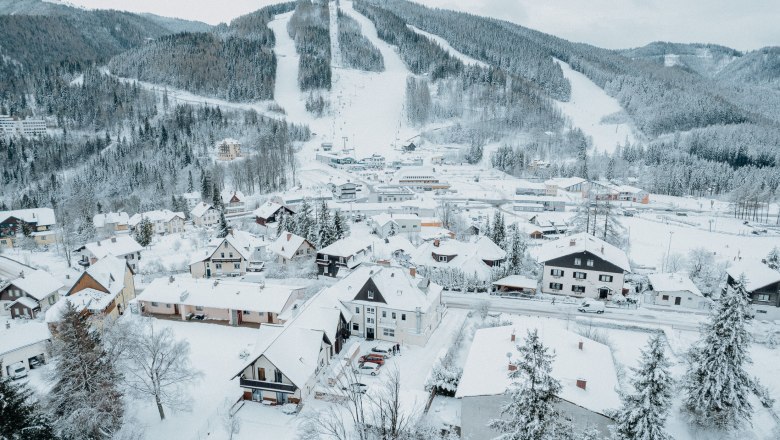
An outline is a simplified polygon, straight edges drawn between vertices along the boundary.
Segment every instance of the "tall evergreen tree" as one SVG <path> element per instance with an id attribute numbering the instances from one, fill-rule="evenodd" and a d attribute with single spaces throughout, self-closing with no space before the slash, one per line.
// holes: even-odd
<path id="1" fill-rule="evenodd" d="M 772 269 L 780 271 L 780 249 L 776 246 L 771 249 L 766 258 L 766 264 Z"/>
<path id="2" fill-rule="evenodd" d="M 114 433 L 121 428 L 124 413 L 123 398 L 118 386 L 121 376 L 115 369 L 115 359 L 110 359 L 97 332 L 92 330 L 85 318 L 75 308 L 71 302 L 67 302 L 57 325 L 53 346 L 54 382 L 46 403 L 56 434 L 64 438 L 94 440 L 111 439 Z"/>
<path id="3" fill-rule="evenodd" d="M 293 219 L 292 232 L 307 239 L 308 240 L 313 243 L 317 243 L 317 234 L 315 228 L 315 219 L 313 218 L 311 205 L 308 200 L 304 200 L 301 205 L 298 211 L 294 214 Z"/>
<path id="4" fill-rule="evenodd" d="M 0 439 L 7 440 L 45 440 L 56 439 L 48 419 L 33 398 L 33 393 L 25 383 L 15 384 L 9 376 L 0 377 Z M 3 367 L 0 362 L 0 371 Z"/>
<path id="5" fill-rule="evenodd" d="M 283 210 L 281 211 L 277 222 L 276 235 L 277 239 L 284 231 L 290 231 L 291 225 L 290 223 L 291 219 L 289 215 Z"/>
<path id="6" fill-rule="evenodd" d="M 329 245 L 337 240 L 332 219 L 331 218 L 330 212 L 325 201 L 322 200 L 318 211 L 317 230 L 317 244 L 320 249 Z"/>
<path id="7" fill-rule="evenodd" d="M 750 420 L 752 407 L 749 400 L 753 387 L 753 382 L 744 367 L 751 362 L 749 354 L 750 335 L 747 328 L 750 317 L 745 286 L 746 279 L 742 276 L 733 287 L 727 288 L 710 320 L 703 329 L 701 338 L 691 349 L 688 355 L 688 369 L 682 384 L 685 395 L 684 406 L 697 425 L 717 428 L 726 431 L 737 429 Z"/>
<path id="8" fill-rule="evenodd" d="M 554 357 L 541 342 L 536 329 L 528 332 L 522 345 L 518 345 L 519 359 L 511 363 L 517 368 L 508 374 L 512 381 L 512 386 L 506 391 L 509 401 L 500 409 L 505 418 L 491 420 L 487 426 L 502 433 L 496 440 L 553 440 L 555 436 L 559 414 L 555 407 L 557 395 L 561 390 L 561 384 L 550 375 Z"/>
<path id="9" fill-rule="evenodd" d="M 135 240 L 142 246 L 145 247 L 149 246 L 151 244 L 154 234 L 154 226 L 148 218 L 143 217 L 136 227 L 134 235 Z"/>
<path id="10" fill-rule="evenodd" d="M 616 440 L 668 440 L 672 438 L 664 430 L 665 421 L 671 406 L 673 387 L 673 380 L 669 371 L 670 363 L 664 352 L 664 342 L 661 334 L 651 337 L 646 348 L 642 351 L 641 356 L 640 368 L 634 370 L 633 387 L 635 391 L 631 394 L 624 395 L 622 407 L 616 414 Z"/>
<path id="11" fill-rule="evenodd" d="M 192 170 L 189 170 L 188 173 L 188 183 L 187 192 L 191 192 L 190 193 L 194 191 L 194 183 L 193 179 Z"/>
<path id="12" fill-rule="evenodd" d="M 340 239 L 346 237 L 349 233 L 349 225 L 338 210 L 334 212 L 333 219 L 333 228 L 335 239 Z"/>
<path id="13" fill-rule="evenodd" d="M 217 237 L 222 238 L 226 237 L 229 233 L 229 226 L 226 219 L 224 214 L 224 210 L 220 209 L 219 211 L 220 215 L 218 229 Z"/>
<path id="14" fill-rule="evenodd" d="M 221 192 L 216 182 L 214 182 L 212 192 L 212 204 L 215 208 L 216 209 L 221 209 L 224 205 L 221 194 Z"/>

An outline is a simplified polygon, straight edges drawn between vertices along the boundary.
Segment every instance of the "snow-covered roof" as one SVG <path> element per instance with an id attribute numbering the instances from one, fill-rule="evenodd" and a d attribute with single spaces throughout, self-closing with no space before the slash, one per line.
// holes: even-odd
<path id="1" fill-rule="evenodd" d="M 318 363 L 321 345 L 323 341 L 324 331 L 294 326 L 287 326 L 261 325 L 259 330 L 255 349 L 251 358 L 253 363 L 257 358 L 264 356 L 294 384 L 301 389 L 315 373 L 318 368 Z"/>
<path id="2" fill-rule="evenodd" d="M 291 259 L 295 254 L 295 253 L 307 240 L 302 237 L 287 231 L 283 231 L 276 240 L 267 246 L 267 250 L 281 256 L 286 259 Z"/>
<path id="3" fill-rule="evenodd" d="M 513 288 L 534 289 L 537 287 L 537 280 L 529 278 L 524 276 L 518 275 L 510 275 L 492 283 L 493 285 L 513 287 Z"/>
<path id="4" fill-rule="evenodd" d="M 518 356 L 516 345 L 522 344 L 528 331 L 536 328 L 542 342 L 555 356 L 552 366 L 551 375 L 560 382 L 562 388 L 557 397 L 597 413 L 603 414 L 620 406 L 620 399 L 617 391 L 618 385 L 616 372 L 609 347 L 541 320 L 526 321 L 510 326 L 480 329 L 476 331 L 464 367 L 462 376 L 456 394 L 457 398 L 477 396 L 503 395 L 512 382 L 509 377 L 507 353 L 511 353 L 511 360 L 517 360 Z M 586 390 L 576 385 L 578 379 L 586 380 Z M 511 336 L 514 331 L 517 341 L 511 342 Z M 583 350 L 578 349 L 579 341 L 583 341 Z"/>
<path id="5" fill-rule="evenodd" d="M 388 223 L 400 220 L 405 221 L 416 221 L 419 223 L 421 220 L 419 216 L 414 214 L 394 214 L 382 213 L 371 217 L 371 221 L 378 226 L 381 227 Z"/>
<path id="6" fill-rule="evenodd" d="M 201 201 L 190 211 L 190 214 L 194 217 L 200 218 L 201 217 L 206 214 L 209 210 L 213 208 L 212 205 Z"/>
<path id="7" fill-rule="evenodd" d="M 62 282 L 44 270 L 38 269 L 28 266 L 6 257 L 0 255 L 0 278 L 6 279 L 8 283 L 12 284 L 26 293 L 39 301 L 49 296 L 65 286 Z"/>
<path id="8" fill-rule="evenodd" d="M 350 236 L 336 241 L 318 251 L 320 254 L 346 257 L 354 255 L 361 251 L 368 249 L 367 253 L 371 251 L 372 244 L 371 240 L 365 239 L 362 240 L 352 236 Z"/>
<path id="9" fill-rule="evenodd" d="M 34 223 L 39 226 L 50 226 L 56 224 L 56 220 L 54 210 L 50 208 L 32 208 L 30 209 L 25 209 L 4 211 L 0 211 L 0 223 L 3 223 L 8 218 L 13 217 L 22 220 L 27 223 Z"/>
<path id="10" fill-rule="evenodd" d="M 687 291 L 697 296 L 703 296 L 701 292 L 689 277 L 684 273 L 656 273 L 648 275 L 648 279 L 652 287 L 655 292 L 680 292 Z"/>
<path id="11" fill-rule="evenodd" d="M 251 245 L 241 239 L 229 234 L 226 237 L 213 240 L 208 248 L 197 253 L 191 258 L 190 265 L 198 263 L 213 257 L 215 253 L 221 249 L 224 249 L 223 243 L 227 242 L 229 244 L 235 249 L 244 260 L 250 260 L 252 257 L 252 250 L 247 246 Z"/>
<path id="12" fill-rule="evenodd" d="M 729 267 L 727 270 L 728 275 L 735 279 L 739 279 L 742 274 L 746 279 L 746 290 L 750 292 L 780 281 L 780 272 L 772 269 L 759 261 L 750 262 L 748 261 L 742 261 Z"/>
<path id="13" fill-rule="evenodd" d="M 22 305 L 30 309 L 34 309 L 39 306 L 39 303 L 30 297 L 26 296 L 24 296 L 19 298 L 12 302 L 9 306 L 10 307 L 17 303 Z"/>
<path id="14" fill-rule="evenodd" d="M 310 299 L 295 310 L 290 308 L 279 316 L 279 319 L 290 320 L 289 325 L 298 327 L 324 331 L 331 343 L 336 340 L 338 330 L 340 321 L 342 315 L 347 323 L 352 319 L 352 311 L 339 300 L 339 292 L 333 289 L 326 288 L 317 293 Z"/>
<path id="15" fill-rule="evenodd" d="M 239 144 L 240 146 L 240 142 L 237 140 L 233 138 L 226 138 L 222 140 L 217 142 L 216 145 L 217 146 L 224 144 Z"/>
<path id="16" fill-rule="evenodd" d="M 183 193 L 182 196 L 185 200 L 200 200 L 201 198 L 201 193 L 198 191 L 192 191 L 194 192 Z"/>
<path id="17" fill-rule="evenodd" d="M 279 313 L 283 312 L 292 295 L 302 292 L 304 287 L 278 284 L 262 284 L 228 280 L 195 279 L 187 277 L 175 277 L 172 282 L 170 278 L 164 277 L 152 281 L 136 299 L 140 301 L 155 302 L 167 304 L 179 304 L 224 309 Z"/>
<path id="18" fill-rule="evenodd" d="M 111 255 L 107 255 L 86 269 L 85 273 L 90 275 L 96 281 L 108 290 L 114 296 L 120 292 L 125 286 L 125 271 L 128 269 L 126 260 Z"/>
<path id="19" fill-rule="evenodd" d="M 44 341 L 49 340 L 51 336 L 48 326 L 46 324 L 38 322 L 29 322 L 22 324 L 17 324 L 8 329 L 4 328 L 0 329 L 0 357 L 4 355 L 34 344 Z"/>
<path id="20" fill-rule="evenodd" d="M 223 203 L 228 204 L 234 195 L 240 202 L 244 202 L 245 197 L 241 191 L 228 189 L 227 188 L 222 190 L 220 194 L 222 199 Z"/>
<path id="21" fill-rule="evenodd" d="M 100 259 L 110 254 L 118 257 L 139 252 L 144 249 L 134 238 L 128 235 L 118 235 L 113 237 L 95 242 L 88 243 L 84 246 L 95 258 Z"/>
<path id="22" fill-rule="evenodd" d="M 157 221 L 167 222 L 171 221 L 173 218 L 177 217 L 183 220 L 186 218 L 183 212 L 174 212 L 166 209 L 162 210 L 148 211 L 143 213 L 139 213 L 132 216 L 129 221 L 129 225 L 133 227 L 140 223 L 143 218 L 147 218 L 150 222 L 159 222 Z"/>
<path id="23" fill-rule="evenodd" d="M 615 265 L 628 272 L 631 270 L 629 260 L 624 251 L 588 233 L 584 232 L 564 237 L 557 240 L 545 243 L 540 247 L 537 255 L 540 262 L 544 262 L 576 253 L 589 252 Z"/>
<path id="24" fill-rule="evenodd" d="M 479 236 L 475 241 L 475 250 L 476 254 L 480 259 L 494 261 L 506 258 L 506 252 L 502 249 L 489 238 L 485 236 Z"/>
<path id="25" fill-rule="evenodd" d="M 541 182 L 534 182 L 526 180 L 518 180 L 517 183 L 517 187 L 520 188 L 527 189 L 544 190 L 547 188 L 546 187 L 545 183 Z"/>
<path id="26" fill-rule="evenodd" d="M 418 306 L 425 312 L 435 303 L 439 301 L 442 287 L 419 276 L 412 277 L 407 268 L 373 265 L 365 265 L 359 267 L 340 281 L 329 288 L 338 293 L 340 299 L 344 302 L 350 302 L 367 305 L 375 305 L 373 301 L 356 300 L 355 297 L 363 286 L 371 279 L 389 308 L 400 310 L 415 311 Z M 428 284 L 425 290 L 419 286 Z"/>
<path id="27" fill-rule="evenodd" d="M 102 291 L 91 288 L 86 288 L 64 298 L 65 300 L 70 302 L 73 304 L 77 311 L 87 310 L 94 314 L 102 313 L 112 302 L 116 297 L 117 292 L 111 293 L 106 293 Z M 47 312 L 47 321 L 48 319 L 48 310 Z"/>
<path id="28" fill-rule="evenodd" d="M 103 228 L 106 224 L 110 224 L 127 225 L 129 222 L 129 216 L 127 212 L 111 212 L 109 213 L 104 213 L 96 214 L 93 218 L 93 225 L 97 228 Z"/>
<path id="29" fill-rule="evenodd" d="M 553 185 L 559 188 L 567 188 L 586 182 L 586 180 L 582 178 L 576 177 L 570 177 L 566 178 L 552 178 L 544 182 L 547 185 Z"/>
<path id="30" fill-rule="evenodd" d="M 496 245 L 488 238 L 483 236 L 469 242 L 464 242 L 452 239 L 439 239 L 426 242 L 420 245 L 412 254 L 412 258 L 415 264 L 423 266 L 447 268 L 457 268 L 469 276 L 475 276 L 481 280 L 489 280 L 492 276 L 492 270 L 483 260 L 495 261 L 506 258 L 506 252 Z M 433 254 L 452 257 L 449 261 L 439 261 L 433 257 Z"/>
<path id="31" fill-rule="evenodd" d="M 283 208 L 283 205 L 270 201 L 268 201 L 256 209 L 253 213 L 257 218 L 266 219 L 274 216 L 279 210 Z"/>

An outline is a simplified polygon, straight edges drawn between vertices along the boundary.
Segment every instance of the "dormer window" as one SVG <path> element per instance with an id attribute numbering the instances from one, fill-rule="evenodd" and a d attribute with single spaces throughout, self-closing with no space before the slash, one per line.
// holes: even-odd
<path id="1" fill-rule="evenodd" d="M 439 257 L 438 255 L 438 261 L 441 262 L 447 262 L 448 260 L 447 256 L 440 255 Z"/>

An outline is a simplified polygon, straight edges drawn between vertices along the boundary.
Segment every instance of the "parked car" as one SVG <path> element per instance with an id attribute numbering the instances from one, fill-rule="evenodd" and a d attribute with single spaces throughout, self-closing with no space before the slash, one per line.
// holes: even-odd
<path id="1" fill-rule="evenodd" d="M 370 350 L 374 353 L 378 353 L 384 355 L 384 358 L 388 358 L 391 353 L 391 350 L 376 346 Z"/>
<path id="2" fill-rule="evenodd" d="M 592 313 L 603 314 L 605 310 L 605 303 L 598 301 L 590 301 L 586 300 L 579 306 L 578 311 L 585 313 Z"/>
<path id="3" fill-rule="evenodd" d="M 368 362 L 362 363 L 358 365 L 357 370 L 359 374 L 369 375 L 376 376 L 379 372 L 380 365 L 375 363 Z"/>
<path id="4" fill-rule="evenodd" d="M 359 358 L 359 363 L 372 363 L 380 365 L 380 366 L 384 364 L 386 358 L 382 354 L 374 353 L 369 353 Z"/>
<path id="5" fill-rule="evenodd" d="M 522 291 L 509 291 L 507 292 L 499 292 L 499 296 L 503 298 L 516 298 L 531 299 L 535 297 L 535 293 Z"/>
<path id="6" fill-rule="evenodd" d="M 43 365 L 43 360 L 39 357 L 34 357 L 29 359 L 29 361 L 30 369 L 34 369 L 39 367 Z"/>
<path id="7" fill-rule="evenodd" d="M 9 377 L 14 380 L 20 379 L 28 376 L 28 371 L 24 364 L 25 363 L 21 361 L 11 365 L 8 367 Z"/>

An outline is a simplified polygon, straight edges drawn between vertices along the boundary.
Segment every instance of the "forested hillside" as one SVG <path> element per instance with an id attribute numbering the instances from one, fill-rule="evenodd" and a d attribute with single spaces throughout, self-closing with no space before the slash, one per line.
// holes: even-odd
<path id="1" fill-rule="evenodd" d="M 382 55 L 376 47 L 364 36 L 358 23 L 354 19 L 344 14 L 339 8 L 338 15 L 338 35 L 343 64 L 346 67 L 368 71 L 380 72 L 384 70 L 384 64 Z"/>
<path id="2" fill-rule="evenodd" d="M 304 91 L 318 89 L 330 90 L 332 74 L 331 69 L 331 46 L 329 30 L 329 12 L 327 3 L 320 4 L 305 0 L 299 0 L 296 5 L 295 11 L 288 24 L 288 33 L 295 42 L 296 49 L 299 55 L 299 64 L 298 81 L 300 90 Z"/>
<path id="3" fill-rule="evenodd" d="M 273 5 L 233 21 L 227 29 L 223 28 L 207 33 L 182 33 L 168 36 L 126 52 L 112 59 L 108 66 L 114 74 L 190 91 L 199 94 L 235 101 L 251 101 L 272 99 L 276 70 L 276 62 L 272 49 L 274 42 L 273 34 L 266 25 L 276 12 L 284 12 L 291 4 Z"/>

